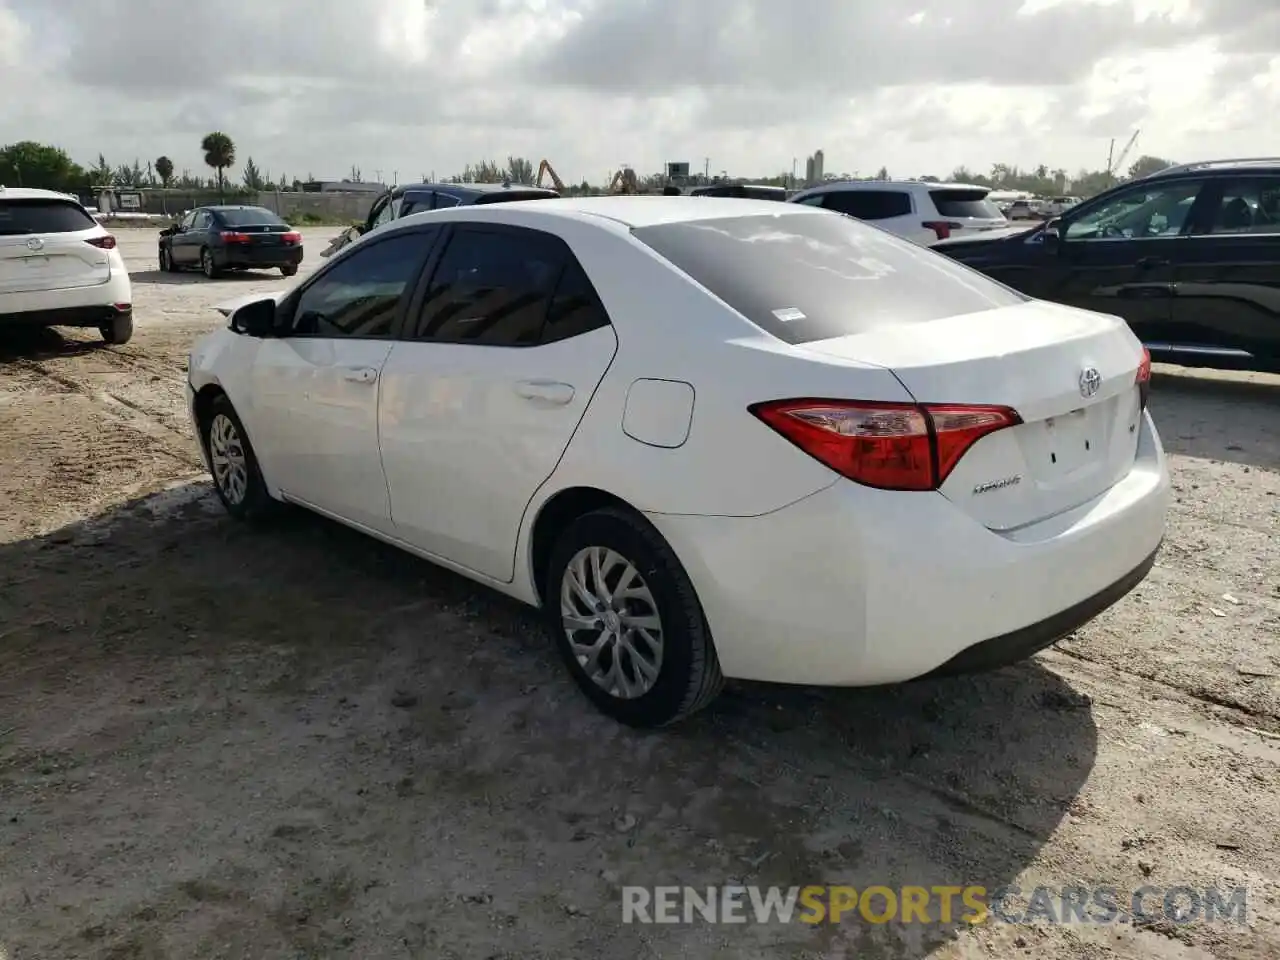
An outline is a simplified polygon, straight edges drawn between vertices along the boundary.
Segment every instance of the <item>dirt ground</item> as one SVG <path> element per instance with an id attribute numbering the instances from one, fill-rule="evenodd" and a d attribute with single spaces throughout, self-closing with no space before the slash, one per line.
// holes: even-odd
<path id="1" fill-rule="evenodd" d="M 1078 634 L 1030 662 L 989 675 L 867 692 L 733 686 L 710 712 L 667 733 L 634 734 L 597 715 L 572 686 L 530 613 L 459 578 L 319 519 L 299 514 L 264 532 L 225 519 L 204 479 L 181 399 L 186 352 L 193 336 L 221 321 L 211 304 L 285 283 L 275 274 L 210 281 L 155 272 L 153 233 L 138 231 L 121 242 L 134 273 L 138 331 L 128 346 L 105 348 L 92 331 L 0 336 L 0 958 L 205 958 L 834 958 L 901 957 L 1275 958 L 1280 952 L 1280 377 L 1158 369 L 1152 408 L 1171 455 L 1178 497 L 1158 566 L 1139 590 Z M 620 886 L 753 884 L 1067 885 L 1248 887 L 1247 924 L 903 925 L 622 925 Z M 333 230 L 309 235 L 309 267 Z"/>

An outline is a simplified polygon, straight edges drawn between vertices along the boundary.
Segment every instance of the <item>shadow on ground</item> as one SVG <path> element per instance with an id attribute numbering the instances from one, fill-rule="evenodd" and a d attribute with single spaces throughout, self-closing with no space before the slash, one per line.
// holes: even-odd
<path id="1" fill-rule="evenodd" d="M 130 271 L 130 279 L 133 284 L 154 285 L 180 285 L 195 284 L 216 285 L 222 283 L 232 284 L 275 279 L 284 279 L 277 269 L 261 269 L 220 273 L 213 281 L 205 277 L 197 270 L 170 273 L 156 270 Z"/>
<path id="2" fill-rule="evenodd" d="M 262 530 L 222 518 L 204 485 L 172 490 L 40 538 L 0 546 L 0 764 L 0 916 L 21 920 L 4 934 L 16 956 L 490 957 L 918 957 L 953 938 L 964 924 L 900 925 L 622 925 L 621 886 L 749 884 L 953 885 L 1010 883 L 1031 862 L 1073 802 L 1094 761 L 1096 733 L 1088 701 L 1034 662 L 985 676 L 865 692 L 733 686 L 713 709 L 681 727 L 650 735 L 628 731 L 597 715 L 573 687 L 530 612 L 462 579 L 323 520 L 296 512 Z"/>
<path id="3" fill-rule="evenodd" d="M 108 347 L 94 328 L 62 328 L 74 329 L 81 338 L 67 336 L 57 328 L 30 326 L 16 326 L 0 332 L 0 363 L 16 360 L 39 360 L 90 353 Z"/>

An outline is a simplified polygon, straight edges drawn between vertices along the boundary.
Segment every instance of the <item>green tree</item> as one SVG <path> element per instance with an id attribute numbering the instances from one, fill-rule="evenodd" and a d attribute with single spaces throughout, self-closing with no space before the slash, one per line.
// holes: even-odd
<path id="1" fill-rule="evenodd" d="M 255 192 L 259 192 L 265 189 L 265 181 L 252 157 L 248 157 L 242 172 L 242 180 L 246 189 Z"/>
<path id="2" fill-rule="evenodd" d="M 174 165 L 172 161 L 169 157 L 162 155 L 156 159 L 154 163 L 155 171 L 159 176 L 163 187 L 167 188 L 171 185 L 174 175 Z"/>
<path id="3" fill-rule="evenodd" d="M 507 173 L 512 183 L 519 184 L 533 184 L 534 166 L 531 160 L 523 157 L 508 156 Z"/>
<path id="4" fill-rule="evenodd" d="M 21 141 L 0 148 L 0 184 L 73 192 L 85 186 L 86 172 L 60 148 L 31 141 Z"/>
<path id="5" fill-rule="evenodd" d="M 1130 167 L 1128 173 L 1128 178 L 1135 179 L 1151 175 L 1174 165 L 1174 161 L 1150 155 L 1145 155 L 1138 158 Z"/>
<path id="6" fill-rule="evenodd" d="M 234 165 L 236 157 L 234 142 L 228 135 L 220 131 L 215 131 L 205 135 L 201 142 L 201 148 L 204 154 L 205 163 L 216 170 L 217 189 L 222 193 L 225 183 L 224 171 Z"/>
<path id="7" fill-rule="evenodd" d="M 106 159 L 104 155 L 100 153 L 95 167 L 90 171 L 90 175 L 95 186 L 111 186 L 114 182 L 115 172 Z"/>

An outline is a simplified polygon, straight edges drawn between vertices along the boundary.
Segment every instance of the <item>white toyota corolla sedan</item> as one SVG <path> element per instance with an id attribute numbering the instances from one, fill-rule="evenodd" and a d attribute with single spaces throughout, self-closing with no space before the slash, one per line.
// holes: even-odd
<path id="1" fill-rule="evenodd" d="M 871 685 L 995 666 L 1028 657 L 1091 619 L 1142 581 L 1162 540 L 1171 487 L 1159 438 L 1146 407 L 1150 360 L 1123 321 L 1030 299 L 948 259 L 843 215 L 798 204 L 677 197 L 623 197 L 470 206 L 411 216 L 366 235 L 284 296 L 243 304 L 190 354 L 190 409 L 219 495 L 233 516 L 254 519 L 281 501 L 303 505 L 540 608 L 576 682 L 605 713 L 634 726 L 664 725 L 707 705 L 728 678 L 824 685 Z"/>

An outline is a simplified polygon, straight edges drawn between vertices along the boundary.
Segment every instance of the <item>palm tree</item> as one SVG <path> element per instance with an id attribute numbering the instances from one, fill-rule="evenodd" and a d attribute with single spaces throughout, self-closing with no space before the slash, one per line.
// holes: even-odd
<path id="1" fill-rule="evenodd" d="M 224 186 L 224 171 L 235 164 L 235 144 L 229 136 L 219 131 L 215 131 L 205 135 L 201 142 L 201 146 L 206 164 L 216 170 L 218 190 L 221 197 Z"/>
<path id="2" fill-rule="evenodd" d="M 174 173 L 174 166 L 172 160 L 166 156 L 161 155 L 154 163 L 155 172 L 157 173 L 161 180 L 162 185 L 166 188 L 170 186 Z"/>

